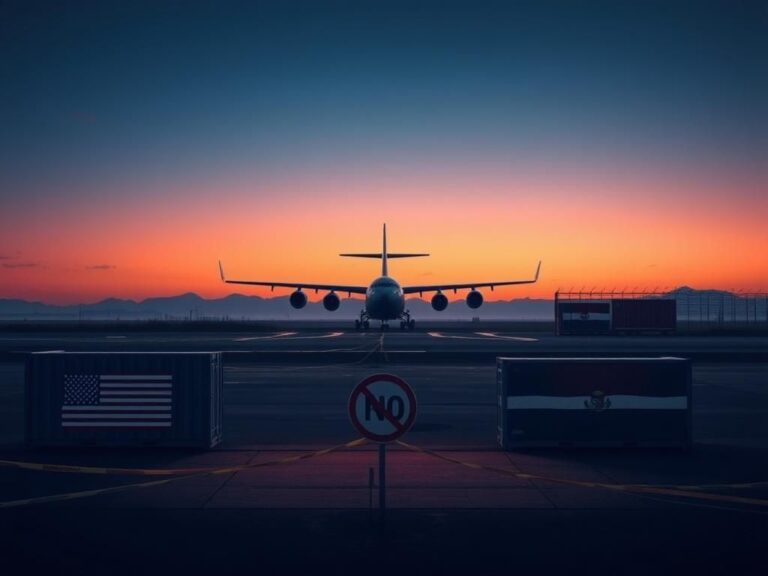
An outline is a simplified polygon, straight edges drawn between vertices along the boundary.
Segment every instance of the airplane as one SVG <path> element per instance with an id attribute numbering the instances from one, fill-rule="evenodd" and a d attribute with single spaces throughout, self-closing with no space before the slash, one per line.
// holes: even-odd
<path id="1" fill-rule="evenodd" d="M 330 284 L 239 280 L 230 280 L 225 277 L 223 266 L 219 260 L 219 269 L 221 280 L 226 283 L 263 286 L 295 288 L 289 299 L 291 306 L 297 309 L 303 308 L 307 303 L 307 297 L 303 290 L 329 291 L 322 300 L 325 310 L 334 311 L 340 307 L 340 299 L 336 292 L 365 295 L 365 304 L 354 324 L 357 330 L 370 328 L 370 320 L 381 320 L 381 330 L 389 329 L 389 320 L 400 320 L 400 329 L 414 330 L 416 321 L 411 318 L 410 311 L 405 309 L 405 295 L 435 292 L 431 299 L 433 310 L 442 311 L 448 307 L 448 298 L 442 291 L 469 289 L 466 300 L 467 305 L 474 310 L 483 304 L 483 295 L 476 289 L 489 286 L 492 291 L 497 286 L 528 284 L 537 282 L 541 266 L 539 262 L 533 279 L 492 282 L 473 282 L 458 284 L 450 284 L 402 286 L 388 275 L 388 259 L 430 256 L 424 253 L 388 253 L 386 223 L 383 226 L 383 244 L 381 253 L 343 253 L 338 256 L 347 257 L 381 259 L 382 263 L 381 276 L 372 281 L 368 287 Z"/>

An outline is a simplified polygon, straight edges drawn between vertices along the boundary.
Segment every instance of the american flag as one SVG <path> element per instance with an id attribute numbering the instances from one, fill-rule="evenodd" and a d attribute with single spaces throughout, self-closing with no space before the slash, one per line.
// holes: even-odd
<path id="1" fill-rule="evenodd" d="M 173 379 L 171 375 L 120 375 L 66 374 L 64 378 L 64 392 L 62 408 L 62 427 L 69 428 L 169 428 L 172 424 L 173 392 Z"/>

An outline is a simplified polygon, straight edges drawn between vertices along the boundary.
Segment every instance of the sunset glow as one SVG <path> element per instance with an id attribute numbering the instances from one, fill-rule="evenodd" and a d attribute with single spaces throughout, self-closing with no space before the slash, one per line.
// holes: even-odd
<path id="1" fill-rule="evenodd" d="M 563 175 L 559 181 L 501 175 L 479 180 L 398 177 L 387 179 L 332 178 L 325 181 L 286 182 L 263 186 L 221 181 L 200 184 L 197 190 L 184 189 L 187 200 L 179 202 L 182 191 L 140 190 L 108 205 L 87 201 L 75 205 L 55 199 L 36 211 L 22 202 L 3 214 L 2 243 L 19 257 L 4 259 L 2 297 L 23 296 L 62 304 L 116 297 L 136 299 L 194 291 L 209 298 L 233 291 L 219 281 L 215 262 L 221 257 L 230 276 L 258 279 L 366 284 L 378 273 L 377 263 L 338 258 L 339 251 L 379 250 L 381 221 L 389 224 L 391 250 L 429 250 L 431 258 L 393 263 L 391 273 L 403 284 L 470 281 L 530 277 L 539 258 L 545 262 L 538 286 L 497 289 L 492 298 L 549 297 L 557 288 L 668 288 L 681 285 L 752 289 L 768 284 L 766 261 L 757 247 L 768 246 L 768 229 L 764 222 L 768 201 L 759 195 L 734 206 L 720 200 L 713 182 L 655 182 L 621 179 L 611 182 L 585 176 Z M 244 293 L 267 295 L 270 289 L 244 288 Z M 403 217 L 401 206 L 407 206 L 411 217 Z"/>

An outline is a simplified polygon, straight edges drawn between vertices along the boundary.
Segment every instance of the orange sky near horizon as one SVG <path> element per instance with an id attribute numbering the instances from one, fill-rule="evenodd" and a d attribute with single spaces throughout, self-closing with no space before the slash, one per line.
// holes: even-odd
<path id="1" fill-rule="evenodd" d="M 402 285 L 530 278 L 539 259 L 544 260 L 539 284 L 486 291 L 487 300 L 527 297 L 548 298 L 559 288 L 669 289 L 678 286 L 747 290 L 768 289 L 768 225 L 768 202 L 760 179 L 732 180 L 664 174 L 651 178 L 635 174 L 591 172 L 514 175 L 505 172 L 457 171 L 443 174 L 325 174 L 319 178 L 270 181 L 246 176 L 213 178 L 206 182 L 138 185 L 104 201 L 97 186 L 73 202 L 70 194 L 47 194 L 44 206 L 23 196 L 1 216 L 0 296 L 62 304 L 91 302 L 110 297 L 137 299 L 191 292 L 211 298 L 235 292 L 270 296 L 269 289 L 221 284 L 215 262 L 221 257 L 229 278 L 366 285 L 380 272 L 377 261 L 339 258 L 338 252 L 380 251 L 382 221 L 388 223 L 390 251 L 429 251 L 431 258 L 391 261 L 390 272 Z"/>

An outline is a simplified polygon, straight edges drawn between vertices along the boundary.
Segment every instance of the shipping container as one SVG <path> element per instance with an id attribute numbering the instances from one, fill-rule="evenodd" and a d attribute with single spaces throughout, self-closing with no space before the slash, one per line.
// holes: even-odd
<path id="1" fill-rule="evenodd" d="M 668 334 L 674 332 L 676 328 L 676 301 L 672 299 L 613 299 L 611 303 L 611 327 L 613 332 L 622 333 L 656 332 Z"/>
<path id="2" fill-rule="evenodd" d="M 503 358 L 497 359 L 498 441 L 503 449 L 556 446 L 689 446 L 691 442 L 691 364 L 685 358 Z"/>
<path id="3" fill-rule="evenodd" d="M 149 446 L 210 448 L 221 442 L 223 411 L 223 367 L 221 354 L 216 352 L 162 353 L 42 353 L 31 353 L 27 359 L 25 383 L 26 427 L 26 443 L 35 446 Z"/>
<path id="4" fill-rule="evenodd" d="M 643 298 L 599 300 L 582 299 L 578 300 L 561 300 L 557 294 L 555 300 L 556 334 L 561 335 L 594 335 L 650 333 L 667 334 L 675 333 L 677 318 L 676 300 L 672 299 L 652 298 Z"/>
<path id="5" fill-rule="evenodd" d="M 556 301 L 556 326 L 558 334 L 610 334 L 611 322 L 611 313 L 610 302 L 604 301 L 585 301 L 560 302 Z"/>

